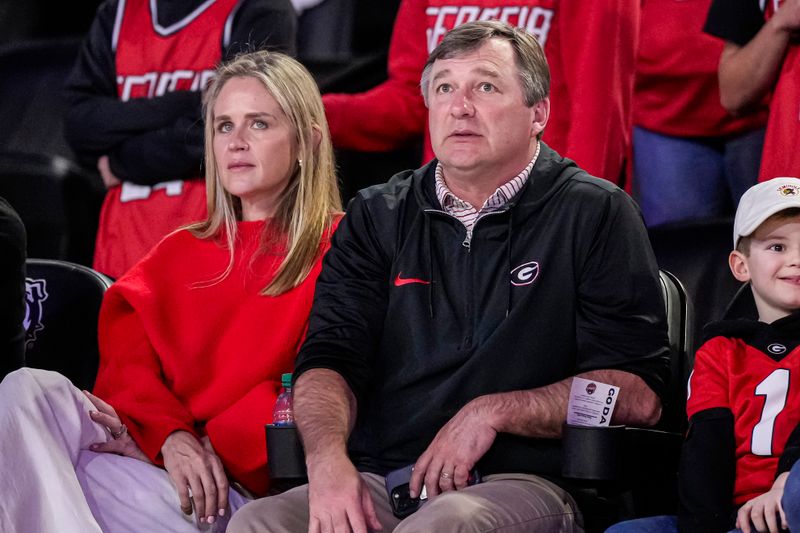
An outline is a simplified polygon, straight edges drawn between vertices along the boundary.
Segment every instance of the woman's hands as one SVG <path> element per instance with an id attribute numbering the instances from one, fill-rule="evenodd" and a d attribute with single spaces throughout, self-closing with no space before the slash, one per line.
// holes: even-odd
<path id="1" fill-rule="evenodd" d="M 228 481 L 222 464 L 212 447 L 208 437 L 204 437 L 200 440 L 187 431 L 175 431 L 167 437 L 161 449 L 165 467 L 178 493 L 182 511 L 188 515 L 192 513 L 192 498 L 194 503 L 195 513 L 199 520 L 212 524 L 218 516 L 224 516 L 228 503 Z"/>
<path id="2" fill-rule="evenodd" d="M 207 436 L 199 440 L 187 431 L 176 431 L 168 436 L 161 448 L 165 468 L 176 488 L 183 512 L 188 515 L 192 514 L 192 498 L 197 518 L 212 525 L 217 517 L 225 514 L 228 503 L 228 481 L 221 462 Z M 113 407 L 103 400 L 84 390 L 83 392 L 97 410 L 89 413 L 90 418 L 95 422 L 107 428 L 113 439 L 106 442 L 95 443 L 90 446 L 91 451 L 106 453 L 114 453 L 151 463 L 130 435 Z"/>
<path id="3" fill-rule="evenodd" d="M 114 440 L 91 444 L 90 449 L 95 452 L 112 453 L 133 458 L 149 463 L 151 462 L 128 433 L 126 427 L 121 421 L 114 408 L 109 404 L 85 390 L 83 392 L 98 411 L 90 411 L 89 416 L 94 422 L 106 427 Z"/>

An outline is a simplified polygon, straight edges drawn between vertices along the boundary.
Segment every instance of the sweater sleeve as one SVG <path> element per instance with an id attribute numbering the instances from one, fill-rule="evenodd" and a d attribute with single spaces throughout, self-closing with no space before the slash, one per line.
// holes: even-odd
<path id="1" fill-rule="evenodd" d="M 130 276 L 113 285 L 107 292 L 102 305 L 99 321 L 100 364 L 94 392 L 113 406 L 140 448 L 156 464 L 162 464 L 161 448 L 166 438 L 174 431 L 183 430 L 198 436 L 193 417 L 167 386 L 159 359 L 145 329 L 142 319 L 123 291 L 136 291 L 145 297 L 151 296 L 147 285 Z"/>
<path id="2" fill-rule="evenodd" d="M 264 477 L 264 466 L 266 462 L 266 444 L 263 417 L 254 417 L 253 413 L 267 411 L 270 415 L 281 388 L 280 380 L 269 380 L 260 383 L 227 409 L 206 423 L 205 431 L 218 455 L 232 478 L 237 480 L 249 489 L 258 494 L 266 493 L 268 480 Z"/>
<path id="3" fill-rule="evenodd" d="M 403 0 L 398 11 L 390 44 L 387 81 L 366 92 L 357 94 L 327 94 L 322 97 L 334 145 L 339 148 L 366 151 L 387 151 L 395 149 L 424 131 L 426 111 L 419 87 L 421 74 L 428 55 L 426 31 L 426 2 L 422 0 Z"/>
<path id="4" fill-rule="evenodd" d="M 576 161 L 579 166 L 591 174 L 618 184 L 622 175 L 624 160 L 628 152 L 631 121 L 631 111 L 635 66 L 635 54 L 638 35 L 640 4 L 639 0 L 573 0 L 560 3 L 559 44 L 560 58 L 547 58 L 552 61 L 561 60 L 563 67 L 563 79 L 566 80 L 569 102 L 559 102 L 554 105 L 559 109 L 567 108 L 571 123 L 561 153 Z"/>

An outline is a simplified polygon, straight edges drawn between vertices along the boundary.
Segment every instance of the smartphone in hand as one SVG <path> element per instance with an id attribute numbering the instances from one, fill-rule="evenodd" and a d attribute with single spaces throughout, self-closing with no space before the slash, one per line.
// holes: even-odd
<path id="1" fill-rule="evenodd" d="M 386 488 L 393 514 L 399 518 L 404 518 L 414 513 L 427 499 L 426 489 L 423 485 L 420 496 L 416 498 L 411 498 L 409 494 L 410 490 L 409 484 L 414 465 L 408 465 L 388 473 L 385 479 Z M 468 484 L 473 485 L 481 482 L 481 477 L 477 470 L 473 469 L 470 473 Z"/>

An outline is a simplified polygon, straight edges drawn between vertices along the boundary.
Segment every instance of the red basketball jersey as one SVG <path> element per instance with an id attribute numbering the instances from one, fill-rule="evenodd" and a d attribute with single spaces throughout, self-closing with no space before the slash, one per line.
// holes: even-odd
<path id="1" fill-rule="evenodd" d="M 790 434 L 800 422 L 800 346 L 790 351 L 783 344 L 773 343 L 766 348 L 771 356 L 738 339 L 715 337 L 704 344 L 697 352 L 693 372 L 690 379 L 687 413 L 690 418 L 700 411 L 715 408 L 728 408 L 733 413 L 736 444 L 736 475 L 734 493 L 734 504 L 739 505 L 769 490 L 774 480 L 778 462 Z"/>
<path id="2" fill-rule="evenodd" d="M 118 95 L 121 100 L 158 97 L 168 92 L 203 89 L 221 58 L 225 34 L 229 35 L 233 9 L 239 0 L 206 0 L 184 18 L 166 27 L 158 22 L 157 3 L 147 0 L 120 0 L 113 35 L 112 49 L 115 54 Z M 124 183 L 109 190 L 104 201 L 98 232 L 94 261 L 95 269 L 118 278 L 141 258 L 165 235 L 181 225 L 204 218 L 206 213 L 204 180 L 168 181 L 152 187 Z"/>

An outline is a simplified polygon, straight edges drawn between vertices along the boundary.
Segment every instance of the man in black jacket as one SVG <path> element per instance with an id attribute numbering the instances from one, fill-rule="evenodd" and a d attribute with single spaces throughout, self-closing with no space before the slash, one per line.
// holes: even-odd
<path id="1" fill-rule="evenodd" d="M 656 266 L 638 210 L 628 196 L 609 182 L 591 177 L 538 141 L 549 116 L 549 73 L 541 47 L 528 35 L 499 22 L 476 22 L 455 28 L 430 56 L 422 78 L 436 160 L 417 171 L 400 173 L 385 184 L 360 191 L 334 236 L 319 279 L 307 337 L 296 364 L 295 416 L 304 444 L 310 485 L 248 505 L 235 516 L 229 531 L 434 531 L 582 531 L 581 518 L 570 495 L 558 486 L 558 444 L 573 375 L 619 386 L 614 422 L 645 425 L 657 422 L 667 366 L 667 336 Z M 412 464 L 411 497 L 419 495 L 424 484 L 429 501 L 404 521 L 394 516 L 383 483 L 388 472 Z M 468 477 L 476 465 L 484 483 L 468 486 Z"/>

